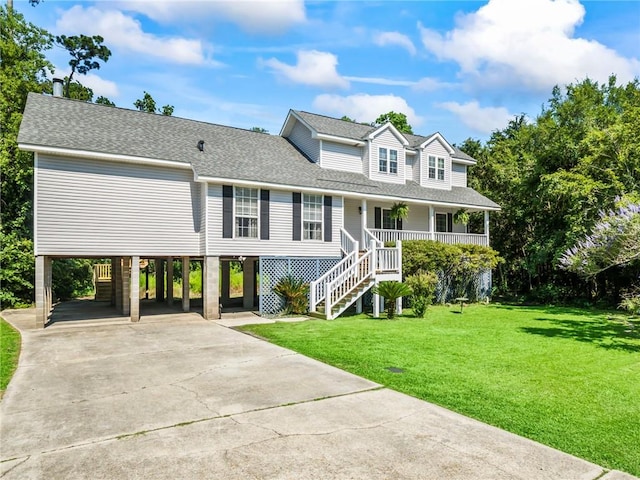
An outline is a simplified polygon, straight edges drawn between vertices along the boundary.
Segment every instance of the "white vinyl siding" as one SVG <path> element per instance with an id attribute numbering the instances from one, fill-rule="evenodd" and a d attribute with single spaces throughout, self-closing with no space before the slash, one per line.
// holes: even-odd
<path id="1" fill-rule="evenodd" d="M 292 214 L 293 208 L 291 191 L 277 190 L 270 190 L 269 215 L 270 239 L 265 240 L 246 238 L 241 241 L 230 239 L 222 238 L 222 185 L 210 184 L 208 188 L 208 250 L 210 255 L 247 256 L 273 256 L 340 257 L 340 228 L 343 224 L 342 196 L 332 196 L 332 242 L 322 242 L 292 241 Z"/>
<path id="2" fill-rule="evenodd" d="M 320 164 L 322 168 L 359 173 L 363 173 L 362 156 L 362 148 L 334 143 L 324 140 L 321 145 L 321 159 Z"/>
<path id="3" fill-rule="evenodd" d="M 415 158 L 417 158 L 413 155 L 406 155 L 405 168 L 405 179 L 408 180 L 413 180 L 414 174 L 414 166 Z"/>
<path id="4" fill-rule="evenodd" d="M 298 121 L 297 120 L 288 138 L 313 161 L 317 163 L 319 161 L 320 151 L 320 141 L 312 138 L 311 131 Z"/>
<path id="5" fill-rule="evenodd" d="M 163 256 L 200 255 L 200 187 L 194 182 L 192 170 L 127 163 L 38 155 L 36 195 L 37 213 L 35 221 L 36 237 L 36 255 L 96 256 L 138 255 L 145 256 Z"/>
<path id="6" fill-rule="evenodd" d="M 369 179 L 391 183 L 405 184 L 405 157 L 404 146 L 400 141 L 389 129 L 385 129 L 371 141 L 371 153 L 369 173 Z M 389 173 L 389 168 L 390 158 L 389 151 L 394 149 L 397 153 L 397 173 Z M 381 147 L 387 151 L 387 169 L 383 172 L 380 171 L 380 151 Z"/>
<path id="7" fill-rule="evenodd" d="M 459 187 L 467 187 L 467 166 L 465 165 L 453 162 L 452 166 L 451 185 Z"/>
<path id="8" fill-rule="evenodd" d="M 439 140 L 436 139 L 427 145 L 421 153 L 421 166 L 420 171 L 421 175 L 420 182 L 421 186 L 443 189 L 450 189 L 451 175 L 451 159 L 449 153 L 444 146 Z M 434 157 L 435 168 L 430 164 L 430 157 Z M 430 178 L 432 173 L 436 178 Z M 442 163 L 439 162 L 439 158 L 443 159 Z"/>
<path id="9" fill-rule="evenodd" d="M 346 198 L 344 201 L 344 228 L 354 239 L 360 241 L 361 231 L 361 215 L 360 210 L 361 204 L 361 200 L 357 199 Z"/>

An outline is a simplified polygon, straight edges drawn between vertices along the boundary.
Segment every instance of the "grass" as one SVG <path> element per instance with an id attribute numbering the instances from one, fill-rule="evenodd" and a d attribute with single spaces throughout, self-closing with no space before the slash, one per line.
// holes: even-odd
<path id="1" fill-rule="evenodd" d="M 373 319 L 364 314 L 331 321 L 312 321 L 248 326 L 243 328 L 278 344 L 410 395 L 423 399 L 610 468 L 640 475 L 640 324 L 625 323 L 619 314 L 567 308 L 473 305 L 460 314 L 457 307 L 431 307 L 423 320 L 404 315 L 393 321 Z M 388 367 L 402 368 L 403 373 L 392 373 Z"/>
<path id="2" fill-rule="evenodd" d="M 7 322 L 0 317 L 0 398 L 2 397 L 17 366 L 21 345 L 21 338 L 19 333 Z"/>

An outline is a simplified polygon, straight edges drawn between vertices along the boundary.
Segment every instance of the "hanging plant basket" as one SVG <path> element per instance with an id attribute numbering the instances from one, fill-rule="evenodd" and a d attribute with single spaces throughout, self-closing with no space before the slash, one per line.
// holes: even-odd
<path id="1" fill-rule="evenodd" d="M 395 220 L 402 220 L 407 219 L 409 212 L 409 207 L 406 203 L 402 202 L 398 202 L 393 204 L 390 211 L 390 217 Z"/>

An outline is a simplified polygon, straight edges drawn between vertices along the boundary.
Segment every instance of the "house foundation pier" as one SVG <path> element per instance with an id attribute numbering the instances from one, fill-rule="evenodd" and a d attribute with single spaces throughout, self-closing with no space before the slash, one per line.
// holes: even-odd
<path id="1" fill-rule="evenodd" d="M 189 312 L 190 308 L 190 286 L 189 282 L 190 278 L 190 261 L 189 257 L 182 257 L 182 308 L 183 312 Z"/>
<path id="2" fill-rule="evenodd" d="M 219 284 L 220 258 L 216 256 L 205 256 L 203 260 L 203 283 L 202 287 L 203 307 L 203 317 L 207 320 L 214 320 L 219 318 L 220 309 L 219 302 Z"/>

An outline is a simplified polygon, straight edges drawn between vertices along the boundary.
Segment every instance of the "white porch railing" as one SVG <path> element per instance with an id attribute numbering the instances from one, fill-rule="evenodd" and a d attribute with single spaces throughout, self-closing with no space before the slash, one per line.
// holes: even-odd
<path id="1" fill-rule="evenodd" d="M 421 231 L 399 230 L 393 230 L 373 229 L 369 232 L 380 242 L 390 242 L 412 240 L 434 240 L 449 244 L 471 244 L 489 246 L 488 237 L 483 234 L 452 233 L 448 232 L 433 232 Z"/>
<path id="2" fill-rule="evenodd" d="M 369 250 L 359 257 L 358 260 L 347 268 L 332 281 L 327 283 L 326 290 L 325 313 L 327 319 L 333 319 L 348 307 L 348 304 L 343 305 L 341 311 L 333 312 L 335 306 L 349 295 L 360 285 L 368 279 L 373 277 L 375 270 L 373 269 L 375 262 L 373 261 L 375 250 Z"/>
<path id="3" fill-rule="evenodd" d="M 359 249 L 359 242 L 354 239 L 347 231 L 342 228 L 341 227 L 340 232 L 341 249 L 343 254 L 347 255 L 352 252 L 357 252 Z"/>
<path id="4" fill-rule="evenodd" d="M 353 251 L 342 259 L 340 262 L 315 281 L 310 282 L 310 306 L 309 310 L 312 312 L 316 312 L 319 304 L 325 300 L 326 296 L 326 286 L 340 276 L 354 264 L 358 259 L 358 251 Z"/>

